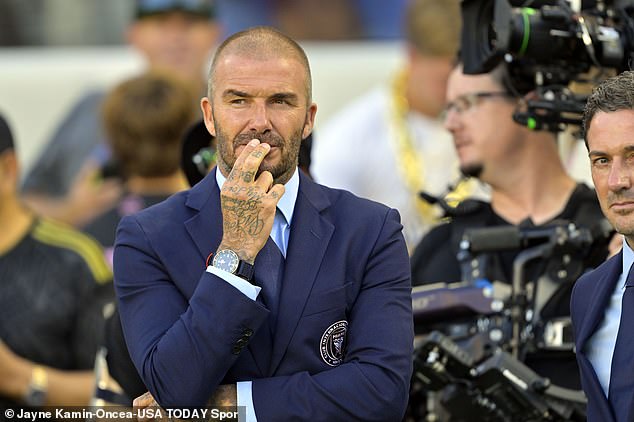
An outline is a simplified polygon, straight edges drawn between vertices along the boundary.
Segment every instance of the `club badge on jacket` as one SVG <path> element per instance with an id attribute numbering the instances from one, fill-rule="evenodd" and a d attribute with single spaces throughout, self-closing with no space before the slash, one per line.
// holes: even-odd
<path id="1" fill-rule="evenodd" d="M 346 340 L 346 334 L 348 326 L 348 322 L 345 320 L 340 320 L 330 325 L 324 332 L 321 338 L 320 345 L 320 353 L 323 361 L 330 366 L 336 367 L 342 363 L 345 354 Z"/>

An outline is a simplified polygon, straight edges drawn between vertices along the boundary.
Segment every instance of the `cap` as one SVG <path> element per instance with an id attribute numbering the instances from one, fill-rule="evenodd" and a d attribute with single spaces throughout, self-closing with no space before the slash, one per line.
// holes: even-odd
<path id="1" fill-rule="evenodd" d="M 4 117 L 0 114 L 0 154 L 7 150 L 14 148 L 14 143 L 12 134 L 8 124 Z"/>
<path id="2" fill-rule="evenodd" d="M 207 18 L 211 18 L 215 16 L 215 12 L 214 5 L 212 0 L 136 0 L 135 15 L 137 19 L 152 15 L 170 12 L 174 11 L 178 11 Z"/>
<path id="3" fill-rule="evenodd" d="M 185 134 L 183 140 L 181 160 L 181 167 L 190 185 L 193 186 L 205 177 L 208 171 L 210 164 L 214 161 L 215 149 L 213 142 L 214 138 L 208 131 L 202 120 L 189 128 Z"/>

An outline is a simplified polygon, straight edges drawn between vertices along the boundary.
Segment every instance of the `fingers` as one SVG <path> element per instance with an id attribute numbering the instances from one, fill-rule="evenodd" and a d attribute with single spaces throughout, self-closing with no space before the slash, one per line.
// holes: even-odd
<path id="1" fill-rule="evenodd" d="M 95 183 L 94 179 L 78 179 L 71 188 L 63 204 L 64 220 L 77 226 L 81 226 L 90 221 L 115 205 L 123 193 L 123 187 L 118 181 L 110 180 L 106 180 L 101 183 Z"/>
<path id="2" fill-rule="evenodd" d="M 284 185 L 280 184 L 275 184 L 277 185 L 272 186 L 268 193 L 270 197 L 274 199 L 276 204 L 278 203 L 285 191 L 285 189 Z"/>
<path id="3" fill-rule="evenodd" d="M 271 146 L 254 138 L 242 150 L 221 190 L 221 204 L 223 223 L 223 236 L 220 247 L 234 250 L 242 260 L 253 264 L 258 253 L 264 246 L 271 231 L 276 212 L 276 207 L 284 191 L 284 187 L 280 185 L 274 185 L 274 179 L 270 171 L 263 171 L 258 175 L 259 168 L 264 158 L 270 151 Z"/>
<path id="4" fill-rule="evenodd" d="M 151 406 L 157 406 L 157 402 L 154 399 L 150 392 L 147 392 L 142 395 L 138 397 L 133 400 L 133 409 L 143 409 L 147 408 Z M 146 416 L 146 413 L 143 413 L 136 417 L 138 422 L 147 422 L 152 420 L 153 418 Z"/>
<path id="5" fill-rule="evenodd" d="M 257 173 L 262 162 L 270 150 L 270 144 L 262 143 L 257 139 L 252 139 L 245 147 L 236 161 L 228 179 L 233 181 L 247 183 L 247 184 L 254 183 L 265 193 L 269 193 L 273 185 L 274 181 L 272 174 L 268 171 L 264 171 L 257 177 Z M 274 196 L 277 202 L 284 191 L 278 188 Z"/>
<path id="6" fill-rule="evenodd" d="M 133 407 L 135 407 L 144 408 L 156 403 L 153 397 L 149 391 L 138 397 L 133 400 Z"/>
<path id="7" fill-rule="evenodd" d="M 274 180 L 272 174 L 268 171 L 263 171 L 257 178 L 255 181 L 258 186 L 265 192 L 268 192 L 271 188 L 273 184 Z"/>
<path id="8" fill-rule="evenodd" d="M 270 151 L 270 145 L 263 143 L 256 139 L 253 139 L 246 145 L 241 153 L 237 158 L 229 177 L 230 180 L 239 179 L 247 183 L 249 183 L 255 180 L 255 175 L 266 154 Z"/>
<path id="9" fill-rule="evenodd" d="M 75 178 L 75 182 L 86 180 L 95 180 L 98 176 L 100 167 L 98 163 L 93 159 L 88 159 L 81 167 L 76 177 Z"/>

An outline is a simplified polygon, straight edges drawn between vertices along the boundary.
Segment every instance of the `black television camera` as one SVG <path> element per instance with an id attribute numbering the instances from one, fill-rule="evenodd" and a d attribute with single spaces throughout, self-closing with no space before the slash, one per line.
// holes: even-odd
<path id="1" fill-rule="evenodd" d="M 418 286 L 413 289 L 412 298 L 416 334 L 414 368 L 408 420 L 495 421 L 581 421 L 585 419 L 585 398 L 582 392 L 558 385 L 556 380 L 545 378 L 529 367 L 527 357 L 534 363 L 547 361 L 566 365 L 574 348 L 570 318 L 545 312 L 559 292 L 564 292 L 585 268 L 583 263 L 595 252 L 591 245 L 603 250 L 613 232 L 607 220 L 601 220 L 591 229 L 579 227 L 567 221 L 557 221 L 547 226 L 522 228 L 513 226 L 483 227 L 466 230 L 460 244 L 459 260 L 462 268 L 463 281 L 459 283 Z M 520 251 L 513 261 L 513 278 L 511 286 L 486 280 L 489 252 Z M 527 274 L 531 263 L 540 264 L 533 270 L 541 276 L 533 281 Z M 561 367 L 562 375 L 570 369 L 570 365 Z"/>
<path id="2" fill-rule="evenodd" d="M 571 390 L 552 385 L 547 378 L 541 377 L 501 348 L 496 349 L 484 359 L 479 360 L 471 353 L 440 332 L 434 331 L 420 341 L 414 361 L 414 380 L 424 385 L 427 391 L 443 391 L 442 402 L 450 412 L 452 421 L 513 422 L 551 421 L 556 422 L 585 420 L 585 397 L 581 391 Z"/>
<path id="3" fill-rule="evenodd" d="M 533 90 L 537 96 L 526 101 L 525 107 L 515 113 L 513 120 L 534 130 L 562 131 L 569 124 L 580 125 L 587 95 L 571 91 L 570 82 L 593 85 L 607 76 L 630 69 L 634 55 L 634 0 L 461 0 L 462 18 L 461 60 L 466 74 L 477 74 L 489 72 L 503 60 L 507 62 L 511 81 L 519 95 Z"/>

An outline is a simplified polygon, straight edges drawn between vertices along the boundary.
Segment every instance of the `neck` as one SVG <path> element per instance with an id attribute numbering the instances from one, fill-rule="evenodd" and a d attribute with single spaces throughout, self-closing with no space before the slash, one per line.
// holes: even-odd
<path id="1" fill-rule="evenodd" d="M 28 231 L 34 219 L 33 213 L 22 205 L 16 198 L 2 198 L 3 203 L 0 209 L 0 233 L 3 233 L 0 237 L 0 255 L 1 255 L 12 249 L 25 235 Z"/>
<path id="2" fill-rule="evenodd" d="M 283 174 L 274 180 L 274 184 L 280 184 L 284 185 L 290 180 L 294 173 L 297 168 L 298 163 L 295 163 L 295 165 L 289 169 Z"/>
<path id="3" fill-rule="evenodd" d="M 544 148 L 537 145 L 522 153 L 523 157 L 498 173 L 500 177 L 493 178 L 489 183 L 492 188 L 491 204 L 495 212 L 503 218 L 513 224 L 517 224 L 529 217 L 537 225 L 550 221 L 563 211 L 577 183 L 567 174 L 559 158 L 555 144 L 553 148 Z"/>
<path id="4" fill-rule="evenodd" d="M 436 98 L 434 94 L 438 88 L 430 89 L 424 81 L 429 77 L 424 71 L 421 75 L 421 68 L 431 67 L 435 67 L 434 59 L 427 58 L 419 53 L 410 51 L 410 58 L 408 63 L 396 75 L 393 83 L 394 91 L 394 95 L 400 96 L 405 104 L 408 111 L 414 112 L 431 119 L 437 119 L 441 113 L 444 101 L 442 98 Z M 411 48 L 415 51 L 415 47 Z"/>
<path id="5" fill-rule="evenodd" d="M 126 182 L 126 189 L 131 193 L 142 195 L 168 195 L 187 189 L 188 187 L 187 183 L 182 173 L 179 171 L 169 176 L 148 178 L 136 176 L 129 177 Z"/>
<path id="6" fill-rule="evenodd" d="M 429 118 L 434 119 L 438 118 L 441 111 L 442 110 L 438 110 L 427 101 L 426 101 L 417 94 L 418 91 L 420 91 L 420 87 L 416 87 L 410 82 L 410 78 L 406 78 L 407 82 L 405 86 L 404 96 L 407 102 L 409 110 L 414 111 L 420 114 Z"/>

